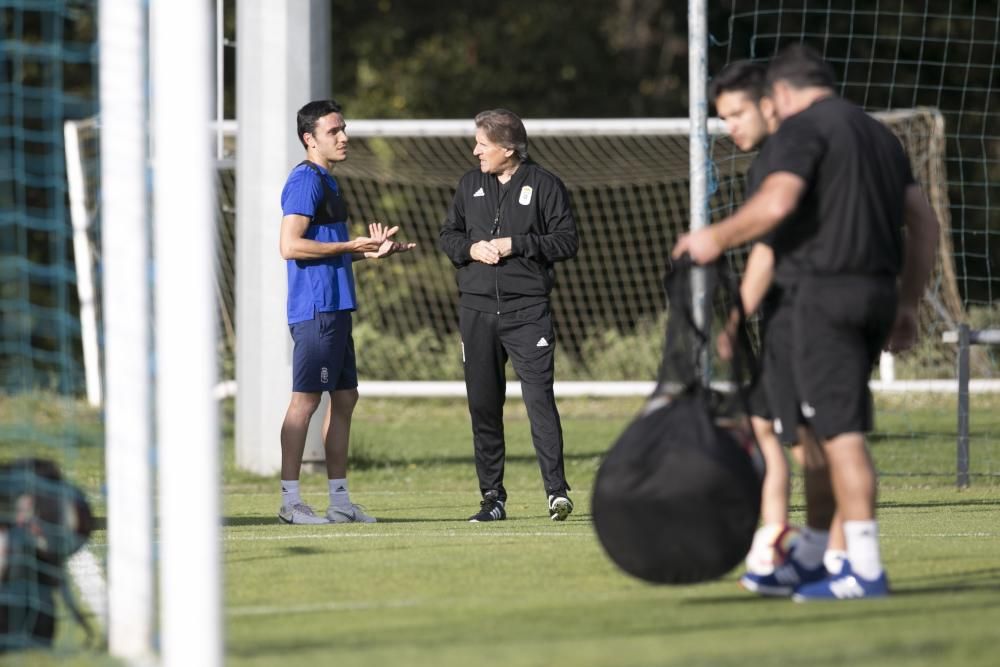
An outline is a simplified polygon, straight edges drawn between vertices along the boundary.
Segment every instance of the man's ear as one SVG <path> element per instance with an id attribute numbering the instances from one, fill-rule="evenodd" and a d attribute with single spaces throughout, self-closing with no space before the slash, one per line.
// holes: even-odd
<path id="1" fill-rule="evenodd" d="M 768 120 L 774 116 L 776 112 L 774 101 L 771 97 L 765 96 L 760 99 L 758 105 L 761 113 L 765 120 Z"/>

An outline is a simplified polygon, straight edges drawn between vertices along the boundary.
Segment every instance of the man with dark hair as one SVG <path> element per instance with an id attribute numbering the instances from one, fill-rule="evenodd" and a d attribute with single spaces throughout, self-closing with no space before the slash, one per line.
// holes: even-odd
<path id="1" fill-rule="evenodd" d="M 577 229 L 563 181 L 529 159 L 527 134 L 520 118 L 508 110 L 496 109 L 477 114 L 474 154 L 480 164 L 460 179 L 451 209 L 439 235 L 439 246 L 456 267 L 459 290 L 459 325 L 477 471 L 481 496 L 480 511 L 470 518 L 470 522 L 505 520 L 507 492 L 503 485 L 505 450 L 503 419 L 506 363 L 509 357 L 520 380 L 534 444 L 548 500 L 548 513 L 553 520 L 565 520 L 573 508 L 564 471 L 562 428 L 553 392 L 555 336 L 548 297 L 555 280 L 554 263 L 574 257 L 578 247 Z"/>
<path id="2" fill-rule="evenodd" d="M 293 392 L 281 430 L 282 463 L 281 472 L 282 501 L 278 516 L 283 523 L 310 524 L 359 522 L 370 523 L 377 521 L 350 500 L 346 476 L 351 417 L 358 398 L 355 353 L 352 335 L 352 312 L 356 307 L 352 261 L 364 259 L 380 259 L 412 249 L 415 244 L 394 242 L 398 227 L 387 228 L 377 222 L 368 225 L 368 235 L 349 239 L 347 208 L 330 170 L 347 157 L 348 137 L 340 106 L 333 99 L 308 102 L 297 114 L 297 135 L 306 151 L 306 159 L 291 171 L 281 195 L 283 217 L 280 232 L 280 253 L 287 263 L 288 282 L 287 317 L 293 341 Z M 302 500 L 299 490 L 299 476 L 309 423 L 325 391 L 330 393 L 330 406 L 323 432 L 330 503 L 325 516 L 319 516 Z"/>
<path id="3" fill-rule="evenodd" d="M 825 565 L 825 570 L 818 567 L 818 563 L 810 563 L 811 570 L 818 579 L 826 570 L 839 571 L 843 553 L 843 541 L 839 529 L 829 541 L 826 528 L 833 512 L 832 506 L 810 508 L 810 518 L 800 532 L 787 526 L 790 474 L 784 448 L 789 447 L 799 463 L 804 464 L 804 448 L 797 444 L 813 438 L 807 428 L 800 428 L 799 403 L 791 366 L 792 315 L 796 286 L 794 276 L 788 276 L 784 264 L 776 275 L 773 247 L 794 223 L 787 223 L 753 245 L 745 269 L 740 291 L 745 313 L 749 316 L 758 310 L 762 310 L 760 362 L 761 366 L 756 385 L 751 388 L 751 424 L 765 461 L 765 473 L 761 497 L 761 527 L 757 532 L 746 560 L 747 572 L 739 581 L 744 588 L 762 595 L 787 595 L 788 588 L 775 580 L 776 552 L 786 548 L 791 537 L 798 533 L 795 546 L 808 554 L 814 544 Z M 719 117 L 725 122 L 731 138 L 740 150 L 758 152 L 746 173 L 746 197 L 752 196 L 768 172 L 772 144 L 767 138 L 776 132 L 779 124 L 773 102 L 766 94 L 766 66 L 739 60 L 727 66 L 712 80 L 711 90 Z M 740 319 L 732 317 L 718 339 L 720 356 L 727 357 Z M 811 528 L 810 521 L 825 526 L 821 532 Z"/>
<path id="4" fill-rule="evenodd" d="M 912 173 L 900 142 L 887 128 L 854 105 L 836 96 L 829 68 L 813 50 L 799 44 L 783 51 L 770 63 L 768 80 L 781 127 L 769 141 L 772 145 L 767 174 L 757 192 L 729 218 L 679 239 L 673 254 L 689 253 L 696 262 L 712 262 L 726 249 L 763 235 L 788 220 L 785 239 L 774 245 L 775 259 L 799 284 L 793 311 L 793 368 L 803 416 L 823 444 L 820 453 L 828 465 L 830 490 L 815 478 L 807 476 L 807 503 L 812 504 L 831 492 L 844 527 L 848 556 L 841 572 L 811 583 L 802 564 L 793 559 L 777 578 L 793 590 L 795 600 L 860 598 L 888 595 L 888 584 L 879 553 L 875 507 L 876 475 L 863 435 L 872 428 L 873 410 L 867 379 L 884 343 L 891 351 L 907 349 L 915 341 L 917 305 L 932 268 L 939 225 Z"/>

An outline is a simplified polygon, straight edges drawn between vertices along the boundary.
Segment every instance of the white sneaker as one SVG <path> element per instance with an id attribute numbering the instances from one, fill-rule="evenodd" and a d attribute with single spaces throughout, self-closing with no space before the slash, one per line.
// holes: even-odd
<path id="1" fill-rule="evenodd" d="M 564 521 L 573 510 L 574 507 L 572 501 L 564 495 L 549 495 L 548 498 L 550 519 L 554 521 Z"/>
<path id="2" fill-rule="evenodd" d="M 290 506 L 282 506 L 279 511 L 278 517 L 283 523 L 290 524 L 326 524 L 330 521 L 325 517 L 317 516 L 312 508 L 303 502 L 299 502 Z"/>
<path id="3" fill-rule="evenodd" d="M 377 523 L 376 518 L 366 514 L 361 506 L 353 504 L 348 508 L 344 508 L 331 505 L 327 508 L 326 519 L 331 523 Z"/>

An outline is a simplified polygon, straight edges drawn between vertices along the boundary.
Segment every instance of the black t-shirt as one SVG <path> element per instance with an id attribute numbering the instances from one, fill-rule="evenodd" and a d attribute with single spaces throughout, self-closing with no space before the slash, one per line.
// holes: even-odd
<path id="1" fill-rule="evenodd" d="M 757 240 L 771 247 L 774 252 L 774 274 L 773 283 L 780 286 L 792 286 L 798 277 L 794 268 L 786 259 L 792 250 L 815 232 L 815 225 L 808 219 L 798 219 L 800 212 L 796 211 L 780 225 Z M 746 199 L 753 197 L 765 179 L 772 171 L 771 167 L 774 142 L 765 140 L 761 145 L 745 176 L 746 184 Z"/>
<path id="2" fill-rule="evenodd" d="M 774 172 L 789 172 L 805 179 L 807 187 L 796 213 L 780 225 L 773 242 L 776 258 L 781 257 L 786 281 L 790 276 L 846 274 L 896 276 L 902 268 L 902 221 L 904 192 L 914 181 L 909 163 L 900 142 L 890 130 L 855 105 L 839 97 L 830 97 L 815 102 L 808 108 L 784 121 L 778 131 L 766 142 L 767 154 L 766 170 L 757 176 L 761 181 Z"/>

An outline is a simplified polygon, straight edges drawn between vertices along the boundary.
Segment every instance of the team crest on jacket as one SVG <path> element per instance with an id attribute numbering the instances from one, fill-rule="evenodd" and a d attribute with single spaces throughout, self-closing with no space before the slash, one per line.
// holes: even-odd
<path id="1" fill-rule="evenodd" d="M 518 202 L 523 205 L 527 205 L 530 203 L 532 195 L 532 186 L 523 186 L 521 190 Z"/>

